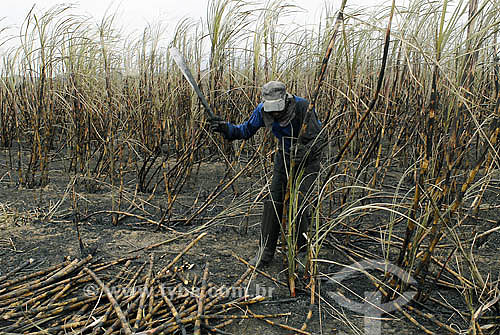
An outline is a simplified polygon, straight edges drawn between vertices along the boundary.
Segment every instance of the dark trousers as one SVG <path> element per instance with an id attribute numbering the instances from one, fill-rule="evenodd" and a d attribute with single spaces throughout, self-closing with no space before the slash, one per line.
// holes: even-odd
<path id="1" fill-rule="evenodd" d="M 288 177 L 290 173 L 290 164 L 289 155 L 285 154 L 280 150 L 275 154 L 272 180 L 271 182 L 269 199 L 265 205 L 262 223 L 262 235 L 265 241 L 267 241 L 266 246 L 267 251 L 273 254 L 279 234 L 283 211 L 283 204 L 284 198 L 288 185 Z M 314 194 L 314 183 L 318 175 L 320 167 L 320 162 L 319 158 L 310 158 L 305 165 L 299 186 L 298 212 L 295 218 L 291 218 L 295 224 L 297 235 L 297 246 L 299 250 L 306 245 L 306 240 L 303 234 L 307 233 L 310 220 L 310 213 L 307 204 L 311 202 Z M 273 208 L 272 213 L 274 217 L 271 220 L 268 216 L 270 211 L 265 208 L 270 206 L 270 202 Z M 297 163 L 293 175 L 297 176 Z"/>

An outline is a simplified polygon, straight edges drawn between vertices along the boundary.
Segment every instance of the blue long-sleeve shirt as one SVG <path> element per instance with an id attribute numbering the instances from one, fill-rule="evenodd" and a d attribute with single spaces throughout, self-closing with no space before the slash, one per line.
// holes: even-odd
<path id="1" fill-rule="evenodd" d="M 275 121 L 272 124 L 271 130 L 273 134 L 279 141 L 279 148 L 285 150 L 285 152 L 289 152 L 292 138 L 296 139 L 300 131 L 303 116 L 309 103 L 306 99 L 300 97 L 294 96 L 296 104 L 296 114 L 294 118 L 286 127 L 282 127 L 279 122 Z M 253 111 L 249 119 L 241 124 L 237 125 L 228 122 L 228 132 L 226 139 L 230 140 L 243 139 L 247 139 L 253 136 L 260 128 L 265 126 L 262 114 L 263 112 L 263 103 L 260 103 Z"/>

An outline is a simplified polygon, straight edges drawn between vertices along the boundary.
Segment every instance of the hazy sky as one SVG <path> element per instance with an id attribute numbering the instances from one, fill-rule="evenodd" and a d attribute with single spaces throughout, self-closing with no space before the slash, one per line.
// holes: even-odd
<path id="1" fill-rule="evenodd" d="M 174 28 L 179 19 L 186 17 L 197 19 L 205 17 L 208 0 L 117 0 L 93 0 L 71 1 L 45 0 L 0 0 L 0 27 L 14 27 L 11 31 L 18 34 L 16 27 L 20 26 L 29 11 L 34 5 L 38 12 L 42 12 L 57 4 L 66 3 L 74 4 L 77 9 L 73 12 L 92 16 L 96 22 L 103 17 L 107 10 L 117 13 L 117 24 L 124 27 L 130 31 L 141 31 L 149 23 L 156 23 L 160 21 L 166 24 L 167 28 Z M 318 15 L 326 2 L 335 9 L 340 6 L 341 0 L 290 0 L 287 2 L 298 5 L 308 12 L 311 16 Z M 347 5 L 366 6 L 371 6 L 389 2 L 389 0 L 348 0 Z"/>

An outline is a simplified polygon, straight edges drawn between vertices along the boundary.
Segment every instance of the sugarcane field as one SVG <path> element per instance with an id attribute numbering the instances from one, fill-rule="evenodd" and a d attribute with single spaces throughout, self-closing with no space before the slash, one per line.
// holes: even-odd
<path id="1" fill-rule="evenodd" d="M 304 9 L 293 0 L 206 0 L 204 16 L 150 23 L 131 35 L 118 24 L 120 14 L 129 10 L 126 3 L 110 8 L 104 16 L 94 17 L 73 3 L 44 8 L 34 5 L 15 30 L 0 17 L 0 334 L 304 334 L 431 334 L 500 335 L 500 44 L 500 0 L 385 1 L 383 5 L 365 7 L 349 0 L 325 1 L 314 19 L 305 19 Z"/>

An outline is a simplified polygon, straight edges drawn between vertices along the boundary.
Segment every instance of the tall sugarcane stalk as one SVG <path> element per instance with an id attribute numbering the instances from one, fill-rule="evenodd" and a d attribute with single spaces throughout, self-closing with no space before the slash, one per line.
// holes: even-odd
<path id="1" fill-rule="evenodd" d="M 393 0 L 388 23 L 386 30 L 383 53 L 381 68 L 379 74 L 377 86 L 373 99 L 369 107 L 353 131 L 351 135 L 343 146 L 344 150 L 352 139 L 355 133 L 360 129 L 361 125 L 375 105 L 383 81 L 388 54 L 390 41 L 392 21 L 395 9 L 395 0 Z M 319 248 L 313 249 L 311 246 L 308 251 L 309 253 L 309 267 L 308 269 L 310 277 L 310 281 L 309 286 L 311 290 L 311 296 L 308 313 L 307 313 L 305 321 L 301 329 L 305 330 L 308 322 L 311 318 L 313 313 L 313 307 L 315 304 L 315 295 L 316 283 L 315 279 L 317 272 L 317 264 L 311 260 L 319 256 Z M 315 222 L 319 223 L 319 203 L 315 215 Z M 343 149 L 337 155 L 335 161 L 340 161 L 343 154 Z M 320 242 L 318 237 L 316 234 L 316 245 L 319 246 Z M 328 174 L 325 183 L 329 180 Z M 329 171 L 329 175 L 335 166 Z"/>
<path id="2" fill-rule="evenodd" d="M 296 172 L 294 153 L 290 152 L 290 165 L 288 181 L 284 201 L 282 220 L 282 232 L 288 231 L 289 237 L 286 239 L 287 253 L 288 274 L 290 295 L 295 298 L 295 268 L 296 238 L 294 232 L 295 221 L 294 212 L 298 206 L 299 187 L 301 178 L 297 178 L 300 174 L 299 170 L 304 168 L 302 165 Z M 300 130 L 297 138 L 300 139 L 306 131 L 308 123 L 312 115 L 315 111 L 316 102 L 322 85 L 324 80 L 329 60 L 334 47 L 338 30 L 343 20 L 344 10 L 347 0 L 343 0 L 341 4 L 326 52 L 321 65 L 315 88 Z M 292 202 L 290 196 L 292 192 L 296 194 L 296 197 Z"/>

